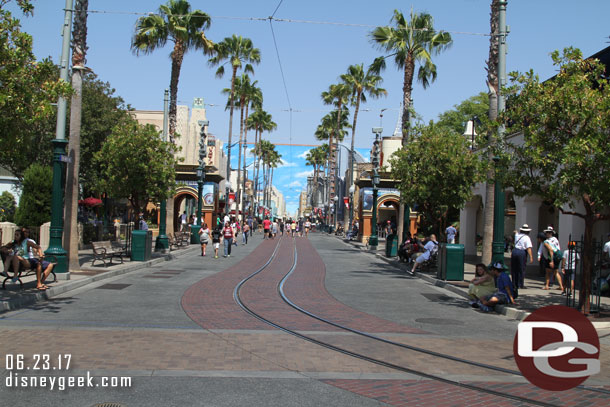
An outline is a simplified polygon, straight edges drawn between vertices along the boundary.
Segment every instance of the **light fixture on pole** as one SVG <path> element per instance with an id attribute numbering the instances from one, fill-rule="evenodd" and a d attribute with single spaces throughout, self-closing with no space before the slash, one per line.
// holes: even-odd
<path id="1" fill-rule="evenodd" d="M 471 118 L 472 119 L 467 121 L 465 130 L 463 135 L 466 139 L 470 138 L 470 148 L 473 152 L 476 148 L 476 140 L 477 134 L 475 129 L 476 125 L 481 125 L 480 119 L 476 115 Z"/>
<path id="2" fill-rule="evenodd" d="M 227 179 L 225 183 L 226 194 L 225 195 L 225 215 L 228 216 L 229 216 L 230 210 L 229 200 L 229 196 L 231 188 L 231 184 L 230 180 Z"/>
<path id="3" fill-rule="evenodd" d="M 371 228 L 372 230 L 369 240 L 369 246 L 373 251 L 377 249 L 378 244 L 377 221 L 377 210 L 378 190 L 378 186 L 380 182 L 380 178 L 378 172 L 379 168 L 380 140 L 380 135 L 384 129 L 380 127 L 372 128 L 372 130 L 375 135 L 375 140 L 373 144 L 372 153 L 373 174 L 372 178 L 373 194 L 373 200 Z"/>
<path id="4" fill-rule="evenodd" d="M 198 191 L 196 224 L 191 225 L 191 243 L 200 244 L 200 240 L 199 231 L 202 226 L 201 211 L 202 213 L 202 198 L 203 186 L 205 178 L 205 166 L 206 144 L 207 135 L 205 127 L 209 125 L 209 121 L 205 120 L 197 121 L 200 126 L 199 155 L 199 165 L 197 169 L 197 179 Z"/>

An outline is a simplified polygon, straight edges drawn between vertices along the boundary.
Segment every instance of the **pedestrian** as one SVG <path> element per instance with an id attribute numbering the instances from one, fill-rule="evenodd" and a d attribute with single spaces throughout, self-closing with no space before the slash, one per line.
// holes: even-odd
<path id="1" fill-rule="evenodd" d="M 308 217 L 304 224 L 305 232 L 305 236 L 308 237 L 308 234 L 311 227 L 311 223 L 309 219 Z"/>
<path id="2" fill-rule="evenodd" d="M 562 295 L 566 295 L 569 293 L 573 293 L 574 289 L 574 279 L 576 271 L 577 265 L 580 259 L 578 254 L 576 250 L 576 243 L 572 241 L 568 243 L 568 248 L 563 253 L 561 266 L 561 270 L 564 278 L 564 290 L 562 291 Z M 568 293 L 568 286 L 571 289 Z"/>
<path id="3" fill-rule="evenodd" d="M 296 230 L 297 226 L 295 221 L 292 221 L 290 226 L 291 230 L 291 234 L 293 238 L 294 237 Z"/>
<path id="4" fill-rule="evenodd" d="M 269 217 L 265 217 L 265 218 L 263 221 L 263 229 L 264 231 L 263 235 L 263 239 L 266 239 L 268 234 L 271 226 L 271 221 L 267 218 Z"/>
<path id="5" fill-rule="evenodd" d="M 303 219 L 301 218 L 299 218 L 299 221 L 297 226 L 299 234 L 302 238 L 303 235 L 303 231 L 304 227 Z"/>
<path id="6" fill-rule="evenodd" d="M 532 230 L 527 224 L 523 224 L 514 237 L 514 248 L 511 254 L 511 276 L 514 290 L 513 293 L 515 297 L 517 297 L 519 288 L 524 289 L 524 279 L 526 268 L 526 261 L 529 256 L 529 263 L 533 264 L 532 247 L 532 243 L 528 233 Z"/>
<path id="7" fill-rule="evenodd" d="M 515 303 L 512 291 L 512 284 L 507 274 L 503 271 L 505 266 L 500 262 L 496 262 L 492 267 L 492 272 L 496 278 L 497 284 L 496 282 L 497 291 L 483 298 L 477 303 L 472 306 L 476 308 L 478 306 L 482 311 L 487 312 L 491 311 L 497 304 L 515 304 Z"/>
<path id="8" fill-rule="evenodd" d="M 450 226 L 446 228 L 447 243 L 450 244 L 455 244 L 455 238 L 457 234 L 457 229 L 452 225 L 450 225 Z"/>
<path id="9" fill-rule="evenodd" d="M 201 256 L 206 256 L 206 248 L 209 242 L 209 237 L 210 231 L 206 223 L 204 221 L 203 224 L 199 231 L 199 234 L 201 246 Z"/>
<path id="10" fill-rule="evenodd" d="M 182 231 L 182 232 L 186 230 L 187 220 L 187 215 L 185 210 L 181 216 L 180 214 L 181 224 L 180 231 Z"/>
<path id="11" fill-rule="evenodd" d="M 234 231 L 229 222 L 226 222 L 223 230 L 224 252 L 224 257 L 230 257 L 231 253 L 231 251 L 234 235 Z"/>
<path id="12" fill-rule="evenodd" d="M 546 236 L 543 232 L 539 232 L 537 236 L 537 242 L 538 246 L 537 255 L 537 259 L 539 263 L 539 277 L 544 277 L 545 275 L 545 269 L 544 265 L 542 261 L 542 255 L 544 243 L 544 240 L 546 240 Z"/>
<path id="13" fill-rule="evenodd" d="M 602 251 L 602 256 L 604 261 L 606 261 L 606 262 L 610 260 L 610 233 L 607 233 L 607 236 L 608 240 L 604 245 Z"/>
<path id="14" fill-rule="evenodd" d="M 238 245 L 237 240 L 237 236 L 239 235 L 240 231 L 240 227 L 239 222 L 234 219 L 233 217 L 231 227 L 233 228 L 234 236 L 233 244 L 236 246 Z"/>
<path id="15" fill-rule="evenodd" d="M 272 226 L 273 237 L 275 238 L 278 232 L 279 227 L 278 224 L 277 219 L 274 219 Z"/>
<path id="16" fill-rule="evenodd" d="M 425 249 L 424 253 L 417 257 L 414 262 L 412 270 L 408 270 L 406 271 L 412 275 L 414 275 L 416 269 L 424 262 L 430 259 L 434 254 L 438 252 L 438 243 L 434 234 L 429 235 L 429 241 L 425 244 L 424 249 Z"/>
<path id="17" fill-rule="evenodd" d="M 140 215 L 139 224 L 139 230 L 143 230 L 146 231 L 148 230 L 148 226 L 146 222 L 143 217 L 143 215 Z"/>
<path id="18" fill-rule="evenodd" d="M 253 225 L 254 225 L 253 221 L 252 216 L 249 215 L 247 220 L 247 224 L 249 229 L 250 237 L 252 237 L 253 231 Z"/>
<path id="19" fill-rule="evenodd" d="M 545 264 L 545 270 L 546 270 L 544 291 L 550 289 L 550 284 L 551 276 L 555 276 L 561 290 L 564 291 L 563 283 L 558 269 L 562 259 L 562 253 L 561 253 L 558 239 L 554 235 L 554 229 L 549 225 L 545 231 L 546 239 L 543 244 L 542 260 Z"/>
<path id="20" fill-rule="evenodd" d="M 242 244 L 245 245 L 248 243 L 248 236 L 250 231 L 250 227 L 248 223 L 246 222 L 243 223 L 242 234 Z"/>
<path id="21" fill-rule="evenodd" d="M 284 231 L 285 225 L 283 219 L 280 219 L 279 226 L 281 235 L 283 236 L 284 235 Z"/>
<path id="22" fill-rule="evenodd" d="M 218 256 L 219 247 L 222 235 L 221 228 L 219 224 L 213 231 L 212 234 L 212 241 L 215 253 L 215 257 L 217 260 Z"/>

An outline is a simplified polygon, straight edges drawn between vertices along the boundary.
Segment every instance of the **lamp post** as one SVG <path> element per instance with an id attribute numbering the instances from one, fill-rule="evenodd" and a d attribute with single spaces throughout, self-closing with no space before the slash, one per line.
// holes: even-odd
<path id="1" fill-rule="evenodd" d="M 225 183 L 226 190 L 225 199 L 225 214 L 228 218 L 230 212 L 229 197 L 231 187 L 231 183 L 228 177 Z"/>
<path id="2" fill-rule="evenodd" d="M 65 127 L 66 121 L 67 101 L 65 97 L 60 97 L 58 101 L 58 106 L 56 128 L 56 137 L 53 141 L 53 180 L 52 195 L 51 216 L 50 237 L 49 246 L 45 253 L 56 257 L 57 261 L 55 268 L 58 279 L 62 279 L 66 280 L 70 278 L 67 259 L 67 253 L 62 246 L 63 222 L 63 203 L 64 199 L 63 176 L 65 169 L 65 163 L 67 159 L 65 155 L 65 149 L 68 143 L 65 137 Z M 62 34 L 62 51 L 60 63 L 60 80 L 67 83 L 68 77 L 71 33 L 73 0 L 66 0 L 65 7 L 65 15 Z"/>
<path id="3" fill-rule="evenodd" d="M 337 195 L 336 194 L 333 198 L 333 210 L 334 218 L 333 225 L 335 226 L 335 230 L 336 229 L 338 218 L 337 220 L 338 212 L 338 206 L 337 208 L 338 199 L 339 199 Z"/>
<path id="4" fill-rule="evenodd" d="M 352 183 L 349 189 L 350 201 L 349 216 L 350 214 L 349 223 L 349 227 L 350 231 L 352 229 L 353 219 L 354 196 L 355 190 L 355 185 Z"/>
<path id="5" fill-rule="evenodd" d="M 373 144 L 372 154 L 373 174 L 372 178 L 373 194 L 373 201 L 371 226 L 372 230 L 369 240 L 369 245 L 372 251 L 376 251 L 378 244 L 377 221 L 377 206 L 379 177 L 378 171 L 379 167 L 379 151 L 380 135 L 383 130 L 380 126 L 376 128 L 371 129 L 375 135 L 375 140 Z"/>
<path id="6" fill-rule="evenodd" d="M 205 178 L 205 169 L 206 141 L 207 135 L 205 129 L 205 127 L 209 125 L 209 121 L 205 120 L 197 121 L 200 126 L 199 157 L 199 166 L 197 170 L 198 199 L 197 202 L 197 218 L 196 225 L 191 225 L 191 243 L 200 244 L 200 239 L 199 232 L 202 226 L 201 211 L 202 213 L 202 198 L 203 186 Z"/>
<path id="7" fill-rule="evenodd" d="M 166 253 L 169 249 L 169 239 L 166 234 L 167 216 L 167 200 L 162 198 L 160 205 L 159 234 L 157 237 L 155 247 L 155 251 Z M 169 92 L 166 88 L 164 92 L 164 104 L 163 127 L 163 140 L 168 141 L 168 131 L 169 99 Z"/>

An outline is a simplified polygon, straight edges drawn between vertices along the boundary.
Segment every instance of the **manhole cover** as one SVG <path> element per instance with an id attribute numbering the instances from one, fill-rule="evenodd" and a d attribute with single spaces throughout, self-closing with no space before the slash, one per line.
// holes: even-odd
<path id="1" fill-rule="evenodd" d="M 441 318 L 421 318 L 414 321 L 427 324 L 444 325 L 462 325 L 465 324 L 461 321 L 454 320 Z"/>
<path id="2" fill-rule="evenodd" d="M 132 284 L 123 284 L 117 283 L 111 284 L 113 283 L 107 283 L 109 284 L 105 284 L 95 288 L 98 289 L 102 289 L 117 290 L 121 290 L 125 288 L 130 286 Z"/>
<path id="3" fill-rule="evenodd" d="M 96 404 L 90 407 L 125 407 L 125 405 L 120 403 L 108 402 L 104 403 L 100 403 Z"/>

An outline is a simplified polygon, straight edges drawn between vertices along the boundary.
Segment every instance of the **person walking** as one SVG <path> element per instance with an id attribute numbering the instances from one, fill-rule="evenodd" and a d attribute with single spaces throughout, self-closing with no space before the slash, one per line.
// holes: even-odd
<path id="1" fill-rule="evenodd" d="M 266 239 L 269 232 L 271 225 L 271 221 L 267 218 L 269 217 L 265 217 L 265 218 L 263 221 L 263 231 L 264 231 L 263 235 L 263 239 Z"/>
<path id="2" fill-rule="evenodd" d="M 199 229 L 199 234 L 201 246 L 201 256 L 206 256 L 206 248 L 209 242 L 209 237 L 210 231 L 207 225 L 207 223 L 203 222 L 203 224 L 200 230 Z"/>
<path id="3" fill-rule="evenodd" d="M 253 221 L 252 216 L 248 216 L 247 223 L 249 231 L 250 237 L 252 237 L 253 231 Z"/>
<path id="4" fill-rule="evenodd" d="M 554 275 L 562 292 L 564 291 L 563 282 L 558 269 L 560 265 L 563 256 L 562 256 L 558 239 L 554 235 L 554 229 L 550 226 L 544 231 L 547 239 L 544 242 L 542 259 L 545 264 L 546 273 L 544 290 L 549 290 L 551 277 Z"/>
<path id="5" fill-rule="evenodd" d="M 242 232 L 242 244 L 245 245 L 248 243 L 248 236 L 250 232 L 250 227 L 248 223 L 246 222 L 243 223 Z"/>
<path id="6" fill-rule="evenodd" d="M 278 232 L 279 227 L 278 223 L 276 219 L 275 218 L 272 224 L 272 230 L 273 238 L 275 238 Z"/>
<path id="7" fill-rule="evenodd" d="M 446 228 L 447 243 L 450 244 L 455 244 L 455 238 L 457 234 L 457 229 L 452 225 L 450 225 L 450 226 Z"/>
<path id="8" fill-rule="evenodd" d="M 514 248 L 511 254 L 511 276 L 514 290 L 513 295 L 517 297 L 519 288 L 524 289 L 524 278 L 525 274 L 527 257 L 529 257 L 529 263 L 533 264 L 532 247 L 532 243 L 528 233 L 532 230 L 527 224 L 523 224 L 514 237 Z"/>
<path id="9" fill-rule="evenodd" d="M 229 222 L 226 222 L 223 230 L 224 252 L 224 257 L 230 257 L 231 254 L 231 250 L 234 236 L 234 232 Z"/>
<path id="10" fill-rule="evenodd" d="M 222 235 L 221 228 L 219 224 L 212 232 L 212 241 L 214 249 L 216 260 L 218 256 L 219 247 Z"/>

